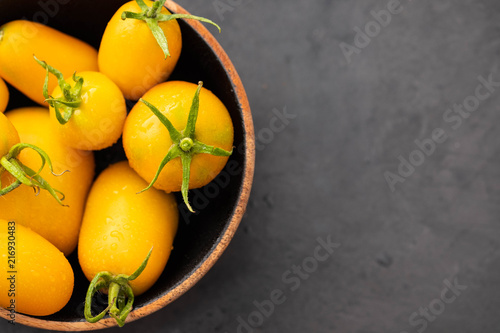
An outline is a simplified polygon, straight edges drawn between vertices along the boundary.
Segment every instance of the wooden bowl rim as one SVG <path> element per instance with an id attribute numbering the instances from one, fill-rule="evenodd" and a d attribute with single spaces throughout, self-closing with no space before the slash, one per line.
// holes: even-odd
<path id="1" fill-rule="evenodd" d="M 255 159 L 255 139 L 253 123 L 249 102 L 241 80 L 231 61 L 219 43 L 203 24 L 195 20 L 190 20 L 186 22 L 197 31 L 212 49 L 223 65 L 234 87 L 242 111 L 246 143 L 244 173 L 242 188 L 235 211 L 228 226 L 215 247 L 194 272 L 165 295 L 151 303 L 131 312 L 127 319 L 127 323 L 137 320 L 159 310 L 175 300 L 197 283 L 213 266 L 228 246 L 238 227 L 246 209 L 249 198 L 254 175 Z M 77 322 L 71 322 L 51 321 L 16 313 L 15 323 L 47 330 L 68 331 L 86 331 L 103 329 L 118 326 L 113 318 L 106 318 L 97 323 L 92 324 L 85 321 Z M 170 10 L 176 13 L 189 14 L 185 9 L 173 1 L 167 0 L 165 6 Z M 6 309 L 0 308 L 0 317 L 8 319 L 9 313 Z"/>

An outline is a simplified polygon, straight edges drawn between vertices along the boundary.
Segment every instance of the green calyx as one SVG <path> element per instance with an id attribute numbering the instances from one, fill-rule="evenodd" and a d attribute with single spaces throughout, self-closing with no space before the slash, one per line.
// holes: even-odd
<path id="1" fill-rule="evenodd" d="M 135 296 L 129 282 L 139 277 L 146 267 L 153 249 L 152 247 L 147 256 L 140 266 L 132 275 L 128 276 L 123 274 L 117 275 L 113 275 L 108 272 L 101 272 L 96 275 L 91 282 L 86 295 L 84 314 L 87 321 L 91 323 L 99 322 L 108 312 L 111 317 L 115 319 L 120 327 L 124 326 L 127 316 L 132 311 Z M 96 316 L 92 316 L 91 310 L 92 306 L 92 300 L 95 293 L 100 290 L 108 290 L 108 307 Z"/>
<path id="2" fill-rule="evenodd" d="M 191 162 L 194 155 L 202 153 L 209 154 L 216 156 L 230 156 L 233 151 L 227 151 L 223 149 L 207 145 L 195 139 L 195 127 L 198 115 L 199 107 L 199 95 L 204 82 L 200 81 L 194 97 L 191 106 L 186 127 L 182 132 L 178 131 L 172 124 L 165 115 L 162 114 L 155 106 L 144 100 L 140 99 L 159 119 L 162 124 L 166 127 L 168 131 L 173 144 L 167 154 L 161 162 L 154 178 L 146 189 L 138 193 L 142 193 L 152 187 L 157 180 L 161 172 L 167 163 L 175 158 L 180 157 L 183 170 L 183 176 L 181 190 L 184 201 L 190 211 L 194 212 L 188 200 L 188 196 Z"/>
<path id="3" fill-rule="evenodd" d="M 57 201 L 60 205 L 65 206 L 62 202 L 64 199 L 64 194 L 56 189 L 52 188 L 48 182 L 39 175 L 47 163 L 52 174 L 59 176 L 68 171 L 65 171 L 59 175 L 54 173 L 52 163 L 48 155 L 40 148 L 30 144 L 24 143 L 20 143 L 13 146 L 8 153 L 8 154 L 0 158 L 0 197 L 7 194 L 18 187 L 22 184 L 32 187 L 38 195 L 41 189 L 48 191 Z M 42 165 L 36 172 L 30 168 L 21 163 L 17 158 L 21 151 L 28 148 L 31 149 L 38 153 L 42 161 Z M 10 185 L 2 189 L 1 178 L 2 172 L 8 172 L 17 179 Z"/>
<path id="4" fill-rule="evenodd" d="M 135 19 L 145 21 L 165 55 L 165 59 L 170 56 L 170 54 L 167 39 L 163 31 L 159 26 L 159 22 L 164 22 L 180 18 L 187 19 L 194 19 L 203 22 L 209 23 L 217 27 L 220 33 L 221 30 L 219 26 L 211 20 L 201 17 L 185 14 L 170 14 L 168 15 L 160 13 L 166 0 L 158 0 L 154 2 L 152 7 L 148 7 L 143 0 L 136 0 L 142 12 L 138 13 L 124 11 L 121 17 L 123 20 L 128 19 Z"/>
<path id="5" fill-rule="evenodd" d="M 180 141 L 179 146 L 183 152 L 189 152 L 193 146 L 194 145 L 194 141 L 191 138 L 187 137 L 185 138 L 184 138 Z"/>
<path id="6" fill-rule="evenodd" d="M 63 125 L 67 123 L 71 118 L 76 108 L 78 108 L 82 102 L 81 95 L 84 79 L 81 77 L 76 76 L 75 72 L 72 78 L 75 83 L 73 87 L 68 83 L 66 81 L 62 73 L 49 65 L 44 61 L 40 61 L 35 55 L 34 58 L 46 71 L 46 75 L 43 90 L 43 95 L 50 106 L 54 108 L 56 117 L 60 124 Z M 60 98 L 52 98 L 49 94 L 48 89 L 49 73 L 53 74 L 58 80 L 58 84 L 64 96 Z"/>

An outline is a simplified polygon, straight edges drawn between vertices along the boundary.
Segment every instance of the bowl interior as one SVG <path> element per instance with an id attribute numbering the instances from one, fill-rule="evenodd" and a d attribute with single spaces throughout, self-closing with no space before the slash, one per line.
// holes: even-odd
<path id="1" fill-rule="evenodd" d="M 180 219 L 179 230 L 174 243 L 174 249 L 165 270 L 155 285 L 146 293 L 136 298 L 134 309 L 139 309 L 164 296 L 186 279 L 208 258 L 232 220 L 242 189 L 244 175 L 246 135 L 241 104 L 236 94 L 234 85 L 223 64 L 214 50 L 193 27 L 184 21 L 180 21 L 183 38 L 183 49 L 178 65 L 169 80 L 183 80 L 195 83 L 202 80 L 205 87 L 218 96 L 230 111 L 235 130 L 234 152 L 222 174 L 210 184 L 202 189 L 190 191 L 190 199 L 197 214 L 189 214 L 179 195 L 177 196 L 180 210 Z M 85 41 L 97 48 L 107 23 L 113 14 L 126 0 L 61 0 L 50 2 L 58 6 L 42 8 L 37 0 L 0 1 L 0 25 L 15 19 L 25 19 L 46 24 Z M 73 295 L 66 307 L 54 315 L 38 318 L 47 321 L 70 322 L 83 322 L 83 303 L 88 285 L 78 263 L 76 250 L 69 258 L 75 273 L 75 286 Z M 96 153 L 97 174 L 111 163 L 126 159 L 120 141 L 112 147 Z M 7 109 L 37 105 L 10 86 L 11 99 Z M 136 103 L 128 101 L 129 110 Z M 104 308 L 103 301 L 100 309 Z"/>

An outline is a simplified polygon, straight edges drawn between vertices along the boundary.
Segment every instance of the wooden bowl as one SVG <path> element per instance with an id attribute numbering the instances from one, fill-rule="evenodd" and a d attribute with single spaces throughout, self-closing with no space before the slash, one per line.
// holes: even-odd
<path id="1" fill-rule="evenodd" d="M 234 152 L 221 175 L 204 188 L 190 192 L 190 200 L 198 214 L 189 214 L 179 195 L 178 201 L 181 212 L 179 230 L 174 243 L 174 250 L 161 277 L 149 291 L 135 299 L 134 309 L 126 321 L 134 321 L 162 308 L 179 297 L 199 281 L 216 262 L 228 245 L 240 223 L 248 202 L 254 172 L 255 144 L 253 124 L 248 100 L 240 79 L 233 65 L 220 45 L 203 24 L 193 20 L 179 21 L 183 36 L 183 51 L 175 71 L 169 79 L 189 81 L 195 83 L 202 80 L 207 88 L 220 98 L 230 112 L 235 130 Z M 0 25 L 15 19 L 26 19 L 46 24 L 85 41 L 98 48 L 102 34 L 108 21 L 116 10 L 128 0 L 85 0 L 53 1 L 59 5 L 45 8 L 40 6 L 38 0 L 0 1 Z M 16 323 L 49 330 L 70 331 L 94 330 L 116 326 L 114 319 L 107 317 L 94 325 L 85 321 L 83 313 L 84 297 L 89 284 L 78 264 L 77 251 L 68 257 L 75 273 L 75 287 L 71 300 L 62 310 L 52 316 L 40 317 L 16 314 Z M 126 159 L 120 142 L 111 148 L 96 153 L 97 173 L 111 163 Z M 36 105 L 10 86 L 11 98 L 8 109 Z M 174 13 L 188 13 L 173 1 L 167 1 L 166 7 Z M 0 317 L 7 318 L 8 312 L 0 307 Z M 128 102 L 130 108 L 135 103 Z"/>

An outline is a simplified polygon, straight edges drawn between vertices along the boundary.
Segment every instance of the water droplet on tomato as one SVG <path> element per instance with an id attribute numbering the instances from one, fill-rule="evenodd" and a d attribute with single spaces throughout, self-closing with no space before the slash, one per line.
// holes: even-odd
<path id="1" fill-rule="evenodd" d="M 110 236 L 115 238 L 119 240 L 120 242 L 123 241 L 124 237 L 122 233 L 116 230 L 115 230 L 110 233 Z"/>

